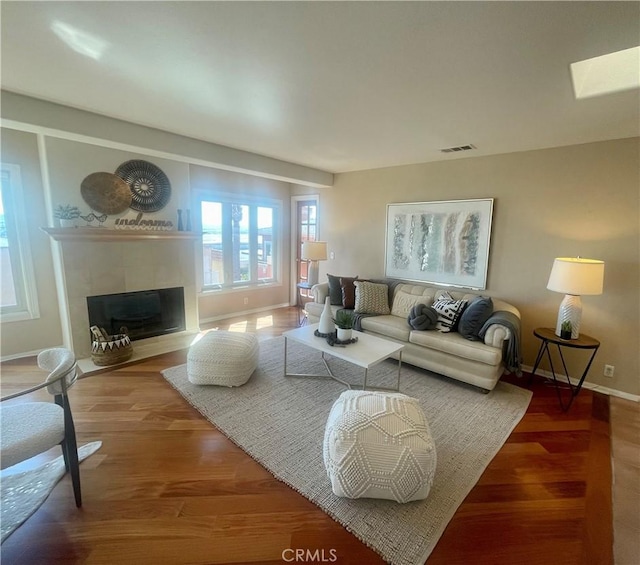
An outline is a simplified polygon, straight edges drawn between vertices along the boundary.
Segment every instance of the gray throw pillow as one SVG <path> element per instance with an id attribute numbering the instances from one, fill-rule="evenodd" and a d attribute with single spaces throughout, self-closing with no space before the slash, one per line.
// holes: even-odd
<path id="1" fill-rule="evenodd" d="M 438 312 L 433 307 L 420 303 L 411 308 L 410 312 L 407 319 L 408 322 L 411 327 L 416 330 L 430 330 L 435 329 L 438 321 Z"/>
<path id="2" fill-rule="evenodd" d="M 493 305 L 491 297 L 482 297 L 473 301 L 464 311 L 459 321 L 458 328 L 458 332 L 467 339 L 472 340 L 480 340 L 478 333 L 484 324 L 493 313 Z"/>

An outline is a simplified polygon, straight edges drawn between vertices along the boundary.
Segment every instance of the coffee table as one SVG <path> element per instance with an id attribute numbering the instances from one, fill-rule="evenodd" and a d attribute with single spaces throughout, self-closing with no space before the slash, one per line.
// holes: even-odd
<path id="1" fill-rule="evenodd" d="M 353 330 L 353 335 L 358 338 L 358 342 L 343 346 L 330 346 L 325 338 L 314 336 L 319 324 L 313 324 L 282 333 L 285 339 L 284 356 L 284 377 L 328 378 L 335 380 L 351 389 L 352 385 L 334 375 L 327 362 L 326 355 L 347 361 L 364 369 L 364 377 L 362 385 L 363 390 L 367 389 L 368 370 L 398 352 L 397 388 L 373 387 L 368 389 L 399 391 L 400 377 L 402 361 L 402 351 L 404 345 Z M 287 373 L 287 352 L 289 339 L 321 352 L 323 362 L 329 374 L 323 375 Z"/>

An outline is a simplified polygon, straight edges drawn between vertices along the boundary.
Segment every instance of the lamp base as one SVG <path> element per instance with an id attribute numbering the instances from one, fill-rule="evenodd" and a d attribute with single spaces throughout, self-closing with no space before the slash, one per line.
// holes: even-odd
<path id="1" fill-rule="evenodd" d="M 555 334 L 560 337 L 562 333 L 562 324 L 567 321 L 571 323 L 571 339 L 577 339 L 579 336 L 579 330 L 582 313 L 582 306 L 580 296 L 566 294 L 559 309 Z"/>
<path id="2" fill-rule="evenodd" d="M 309 285 L 313 285 L 318 284 L 319 272 L 319 261 L 315 260 L 309 260 L 307 281 Z"/>

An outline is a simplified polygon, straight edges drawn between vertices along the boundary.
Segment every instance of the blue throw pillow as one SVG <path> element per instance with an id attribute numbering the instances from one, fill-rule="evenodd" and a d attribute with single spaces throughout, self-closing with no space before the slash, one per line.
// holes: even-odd
<path id="1" fill-rule="evenodd" d="M 459 321 L 458 328 L 458 332 L 467 339 L 472 340 L 480 340 L 478 333 L 493 312 L 493 305 L 491 297 L 482 297 L 472 302 L 464 311 Z"/>

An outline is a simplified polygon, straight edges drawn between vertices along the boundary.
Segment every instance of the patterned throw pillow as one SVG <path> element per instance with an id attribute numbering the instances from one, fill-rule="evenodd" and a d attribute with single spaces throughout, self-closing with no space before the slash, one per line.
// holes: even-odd
<path id="1" fill-rule="evenodd" d="M 404 291 L 397 291 L 394 297 L 391 313 L 393 315 L 405 318 L 409 316 L 411 309 L 418 304 L 427 304 L 427 297 L 420 295 L 416 295 L 410 294 Z M 426 305 L 430 305 L 430 302 Z"/>
<path id="2" fill-rule="evenodd" d="M 433 302 L 433 307 L 438 313 L 438 321 L 436 325 L 436 329 L 443 333 L 446 333 L 454 331 L 457 323 L 463 311 L 467 304 L 467 300 L 455 300 L 445 291 L 440 297 Z"/>
<path id="3" fill-rule="evenodd" d="M 390 312 L 388 301 L 388 285 L 363 281 L 353 281 L 356 289 L 355 296 L 355 312 L 360 313 L 383 315 L 388 315 Z"/>

